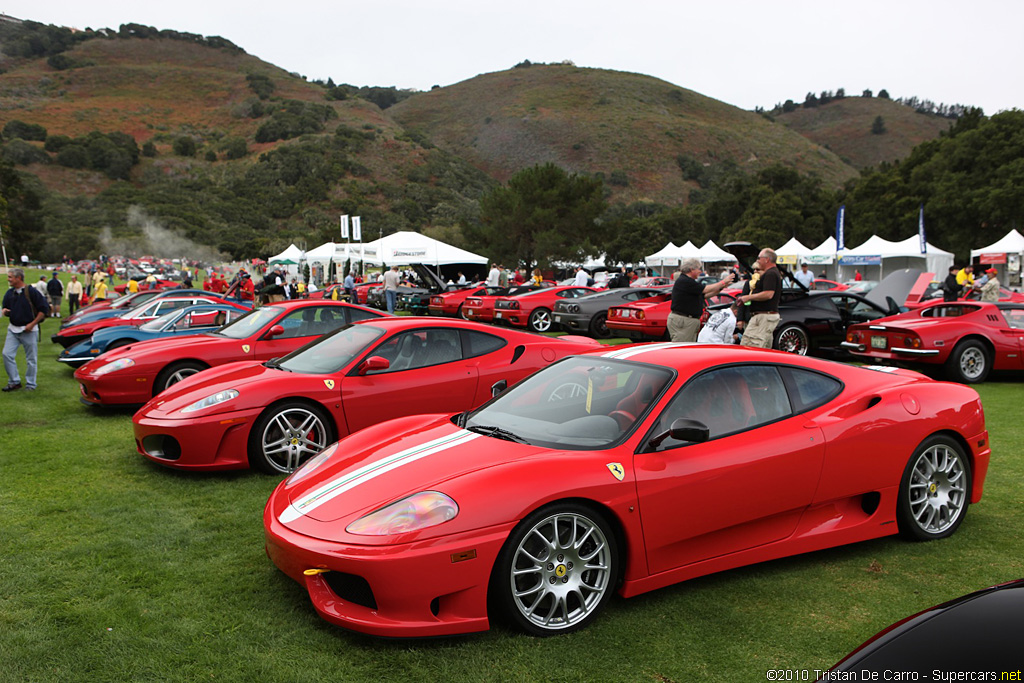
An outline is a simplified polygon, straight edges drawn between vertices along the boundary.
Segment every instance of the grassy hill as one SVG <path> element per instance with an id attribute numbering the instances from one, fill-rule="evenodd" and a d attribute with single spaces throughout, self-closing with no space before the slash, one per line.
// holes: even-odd
<path id="1" fill-rule="evenodd" d="M 813 108 L 800 107 L 791 112 L 776 114 L 776 121 L 814 142 L 834 152 L 845 162 L 858 169 L 906 158 L 915 146 L 937 137 L 951 125 L 951 120 L 932 114 L 923 114 L 891 100 L 879 98 L 847 97 Z M 885 132 L 880 134 L 872 133 L 872 125 L 879 115 L 883 119 Z"/>
<path id="2" fill-rule="evenodd" d="M 603 173 L 620 200 L 648 198 L 671 204 L 681 203 L 694 184 L 684 180 L 678 161 L 680 155 L 705 166 L 730 163 L 751 171 L 779 162 L 822 178 L 835 187 L 856 174 L 856 170 L 825 149 L 789 129 L 759 116 L 649 76 L 560 64 L 523 67 L 478 76 L 463 82 L 410 97 L 387 110 L 404 127 L 422 131 L 436 144 L 468 160 L 501 181 L 523 168 L 541 162 L 552 162 L 574 172 Z"/>

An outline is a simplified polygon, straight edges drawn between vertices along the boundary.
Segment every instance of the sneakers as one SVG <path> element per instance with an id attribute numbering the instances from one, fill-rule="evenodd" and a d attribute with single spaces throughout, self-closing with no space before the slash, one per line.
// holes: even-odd
<path id="1" fill-rule="evenodd" d="M 22 388 L 22 384 L 20 382 L 16 383 L 10 383 L 2 389 L 0 391 L 7 392 L 14 391 Z"/>

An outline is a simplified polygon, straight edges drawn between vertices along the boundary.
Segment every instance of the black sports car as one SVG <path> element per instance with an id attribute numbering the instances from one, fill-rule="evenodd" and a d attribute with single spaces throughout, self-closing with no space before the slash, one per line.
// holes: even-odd
<path id="1" fill-rule="evenodd" d="M 596 338 L 608 338 L 613 336 L 607 325 L 607 312 L 609 307 L 630 303 L 661 294 L 670 293 L 670 286 L 660 287 L 632 287 L 616 288 L 575 299 L 559 301 L 554 305 L 553 318 L 555 324 L 568 333 L 581 333 Z"/>
<path id="2" fill-rule="evenodd" d="M 819 672 L 821 680 L 991 680 L 1020 680 L 1020 639 L 1024 626 L 1024 578 L 978 591 L 931 608 L 893 624 L 871 638 L 826 672 Z"/>

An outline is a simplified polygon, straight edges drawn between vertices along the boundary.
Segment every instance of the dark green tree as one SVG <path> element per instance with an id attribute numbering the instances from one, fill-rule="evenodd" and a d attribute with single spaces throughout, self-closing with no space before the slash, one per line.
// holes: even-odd
<path id="1" fill-rule="evenodd" d="M 606 230 L 595 221 L 605 209 L 602 183 L 594 178 L 568 173 L 554 164 L 550 163 L 522 170 L 513 176 L 506 186 L 495 189 L 481 199 L 481 224 L 466 227 L 467 237 L 479 244 L 489 244 L 492 258 L 532 269 L 537 264 L 545 266 L 556 260 L 577 261 L 586 255 L 600 252 L 606 240 Z"/>
<path id="2" fill-rule="evenodd" d="M 873 134 L 880 135 L 885 133 L 886 129 L 883 117 L 879 114 L 874 120 L 871 127 L 871 133 Z"/>
<path id="3" fill-rule="evenodd" d="M 196 144 L 194 139 L 189 136 L 179 136 L 173 141 L 172 148 L 175 154 L 179 156 L 194 157 L 196 153 Z"/>

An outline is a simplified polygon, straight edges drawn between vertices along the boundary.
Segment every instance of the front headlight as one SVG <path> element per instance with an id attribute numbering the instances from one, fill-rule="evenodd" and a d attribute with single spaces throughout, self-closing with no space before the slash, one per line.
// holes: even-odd
<path id="1" fill-rule="evenodd" d="M 135 365 L 135 361 L 130 358 L 121 358 L 107 363 L 96 370 L 93 374 L 98 377 L 113 372 L 129 368 Z"/>
<path id="2" fill-rule="evenodd" d="M 335 442 L 324 450 L 301 465 L 290 475 L 286 481 L 286 487 L 291 485 L 306 477 L 328 460 L 337 450 L 339 442 Z"/>
<path id="3" fill-rule="evenodd" d="M 224 390 L 210 396 L 208 396 L 192 404 L 181 410 L 182 413 L 189 413 L 204 409 L 236 398 L 239 394 L 238 390 L 231 389 L 229 390 Z"/>
<path id="4" fill-rule="evenodd" d="M 395 535 L 425 529 L 452 520 L 457 516 L 459 509 L 455 501 L 445 494 L 434 491 L 423 491 L 400 500 L 367 515 L 350 524 L 345 530 L 349 533 L 356 535 L 378 536 Z"/>

